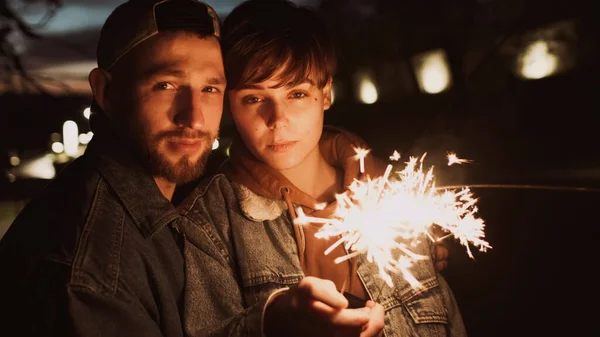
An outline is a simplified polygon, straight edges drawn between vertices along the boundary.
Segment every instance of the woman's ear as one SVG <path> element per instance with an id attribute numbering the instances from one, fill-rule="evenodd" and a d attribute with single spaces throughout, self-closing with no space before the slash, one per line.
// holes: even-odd
<path id="1" fill-rule="evenodd" d="M 111 76 L 108 72 L 104 70 L 99 68 L 94 68 L 90 73 L 88 78 L 92 92 L 94 100 L 98 105 L 105 113 L 110 114 L 109 101 L 107 97 L 107 93 L 110 80 Z"/>
<path id="2" fill-rule="evenodd" d="M 331 77 L 330 77 L 327 82 L 326 84 L 323 88 L 323 100 L 324 110 L 328 110 L 331 106 L 332 102 L 333 78 Z"/>

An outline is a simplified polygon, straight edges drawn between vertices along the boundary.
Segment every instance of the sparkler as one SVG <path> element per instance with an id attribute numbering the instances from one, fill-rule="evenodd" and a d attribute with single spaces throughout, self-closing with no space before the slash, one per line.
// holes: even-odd
<path id="1" fill-rule="evenodd" d="M 356 147 L 354 149 L 356 153 L 355 157 L 358 161 L 359 159 L 360 171 L 362 173 L 364 173 L 364 159 L 366 156 L 370 151 L 370 149 L 367 149 Z"/>
<path id="2" fill-rule="evenodd" d="M 336 195 L 337 207 L 332 218 L 323 218 L 307 216 L 299 207 L 295 221 L 301 225 L 310 223 L 323 224 L 315 236 L 322 238 L 340 236 L 338 240 L 324 253 L 328 254 L 336 247 L 343 244 L 348 255 L 337 258 L 334 262 L 339 263 L 364 253 L 368 261 L 378 266 L 379 274 L 391 288 L 394 284 L 392 274 L 399 273 L 415 288 L 422 286 L 409 270 L 415 262 L 430 257 L 414 253 L 410 248 L 425 239 L 435 241 L 454 236 L 466 249 L 469 256 L 474 258 L 469 245 L 477 246 L 480 251 L 485 251 L 492 246 L 484 240 L 484 221 L 476 216 L 477 211 L 476 200 L 468 187 L 462 188 L 457 191 L 450 188 L 436 188 L 432 167 L 424 171 L 423 167 L 425 153 L 421 158 L 411 157 L 403 170 L 392 172 L 394 166 L 388 165 L 383 176 L 365 181 L 354 180 L 346 193 Z M 369 150 L 357 148 L 355 158 L 359 160 L 362 173 L 364 169 L 363 161 Z M 448 234 L 440 238 L 435 238 L 431 233 L 431 228 L 434 224 L 440 227 Z M 453 156 L 454 163 L 470 162 Z M 399 153 L 395 152 L 389 159 L 394 160 L 400 159 Z"/>
<path id="3" fill-rule="evenodd" d="M 398 161 L 401 157 L 400 153 L 398 151 L 394 151 L 392 155 L 388 158 L 390 158 L 390 160 L 394 161 Z"/>
<path id="4" fill-rule="evenodd" d="M 450 152 L 448 153 L 447 154 L 448 166 L 450 166 L 454 164 L 460 164 L 473 162 L 470 160 L 458 158 L 456 154 L 451 152 Z"/>

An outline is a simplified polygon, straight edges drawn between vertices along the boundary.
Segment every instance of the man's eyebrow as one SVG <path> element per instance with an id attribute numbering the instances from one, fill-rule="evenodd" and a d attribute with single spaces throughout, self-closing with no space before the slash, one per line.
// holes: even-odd
<path id="1" fill-rule="evenodd" d="M 167 63 L 158 64 L 148 69 L 143 72 L 141 78 L 147 80 L 155 76 L 163 75 L 164 76 L 171 76 L 181 78 L 186 76 L 186 72 L 180 69 L 182 68 L 173 63 Z M 215 85 L 226 85 L 226 80 L 225 76 L 220 74 L 212 75 L 207 80 L 208 84 Z"/>
<path id="2" fill-rule="evenodd" d="M 208 84 L 217 85 L 224 85 L 226 84 L 226 80 L 224 76 L 213 76 L 215 77 L 210 77 L 208 80 Z"/>
<path id="3" fill-rule="evenodd" d="M 144 71 L 143 72 L 141 77 L 144 79 L 148 79 L 154 76 L 159 75 L 167 75 L 177 77 L 183 77 L 186 73 L 180 69 L 175 64 L 171 63 L 160 63 L 149 68 Z"/>

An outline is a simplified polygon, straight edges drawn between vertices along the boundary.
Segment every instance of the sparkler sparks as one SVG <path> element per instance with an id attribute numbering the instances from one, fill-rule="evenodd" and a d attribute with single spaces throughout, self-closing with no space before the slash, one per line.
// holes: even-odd
<path id="1" fill-rule="evenodd" d="M 371 150 L 358 147 L 355 147 L 354 149 L 356 153 L 355 157 L 358 161 L 359 159 L 360 171 L 362 173 L 364 173 L 364 159 L 366 156 Z"/>
<path id="2" fill-rule="evenodd" d="M 465 247 L 469 256 L 474 258 L 469 245 L 477 246 L 482 252 L 492 247 L 484 239 L 484 221 L 476 216 L 477 211 L 476 200 L 468 188 L 463 188 L 459 191 L 435 187 L 433 168 L 423 169 L 424 154 L 421 158 L 411 157 L 403 170 L 392 172 L 394 166 L 388 165 L 384 175 L 378 178 L 364 181 L 355 180 L 346 193 L 337 195 L 337 207 L 332 218 L 309 217 L 299 208 L 295 221 L 299 224 L 317 223 L 323 225 L 315 236 L 322 238 L 339 236 L 339 240 L 328 248 L 326 255 L 336 247 L 343 244 L 348 254 L 337 259 L 336 264 L 364 253 L 369 262 L 375 263 L 381 276 L 390 287 L 394 286 L 392 274 L 399 273 L 416 289 L 421 286 L 418 280 L 411 274 L 410 269 L 415 262 L 430 257 L 414 253 L 411 248 L 425 240 L 442 240 L 453 235 Z M 430 233 L 434 224 L 440 227 L 448 234 L 441 238 L 434 238 Z M 357 153 L 356 157 L 361 163 L 368 151 L 363 149 L 355 149 Z"/>
<path id="3" fill-rule="evenodd" d="M 454 164 L 460 164 L 473 162 L 470 160 L 458 158 L 456 154 L 451 152 L 450 152 L 448 153 L 447 154 L 448 166 L 450 166 Z"/>

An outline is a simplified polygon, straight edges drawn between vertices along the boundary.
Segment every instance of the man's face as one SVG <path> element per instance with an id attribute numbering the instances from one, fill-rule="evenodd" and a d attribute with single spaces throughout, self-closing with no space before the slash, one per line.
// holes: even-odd
<path id="1" fill-rule="evenodd" d="M 217 136 L 223 108 L 223 96 L 226 85 L 219 42 L 215 37 L 202 38 L 191 33 L 181 32 L 159 33 L 138 46 L 117 65 L 111 80 L 108 93 L 109 103 L 107 114 L 118 123 L 146 162 L 152 174 L 178 184 L 188 182 L 199 177 L 202 173 L 213 142 Z"/>
<path id="2" fill-rule="evenodd" d="M 304 163 L 319 154 L 318 144 L 322 133 L 324 111 L 330 107 L 330 97 L 331 85 L 327 84 L 324 88 L 318 88 L 310 78 L 298 85 L 287 85 L 281 86 L 275 75 L 275 79 L 269 79 L 263 82 L 246 86 L 230 91 L 228 95 L 232 116 L 242 139 L 248 148 L 257 158 L 273 168 L 282 171 L 299 167 Z"/>

